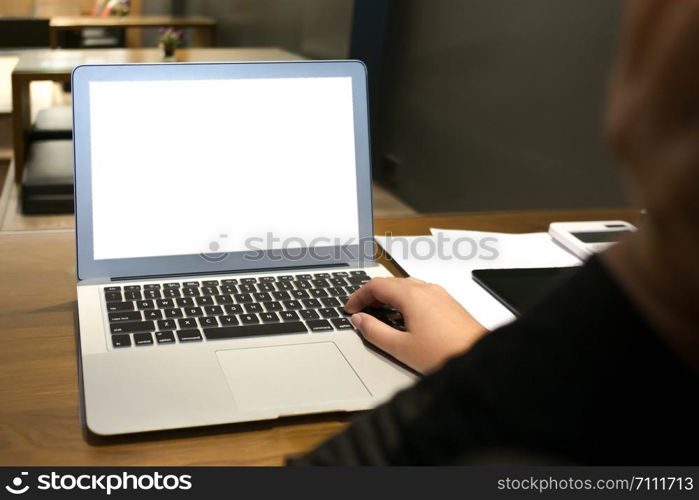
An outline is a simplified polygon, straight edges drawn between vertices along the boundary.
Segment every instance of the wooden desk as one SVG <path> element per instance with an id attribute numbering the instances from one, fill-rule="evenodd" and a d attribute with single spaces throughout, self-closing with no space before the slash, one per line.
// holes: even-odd
<path id="1" fill-rule="evenodd" d="M 0 465 L 274 465 L 283 463 L 284 456 L 303 452 L 344 428 L 351 417 L 345 414 L 335 414 L 288 418 L 276 421 L 222 426 L 204 429 L 175 431 L 117 439 L 111 444 L 96 446 L 88 445 L 83 438 L 79 417 L 73 313 L 75 305 L 74 231 L 34 232 L 0 233 L 0 417 Z M 521 232 L 546 230 L 552 220 L 624 219 L 635 222 L 635 213 L 629 210 L 607 210 L 603 211 L 572 211 L 422 216 L 377 220 L 376 233 L 411 234 L 428 234 L 430 227 Z"/>
<path id="2" fill-rule="evenodd" d="M 59 30 L 70 30 L 88 28 L 151 28 L 166 27 L 189 28 L 194 29 L 194 38 L 193 42 L 195 46 L 215 46 L 216 32 L 216 22 L 212 19 L 200 16 L 184 17 L 127 15 L 129 16 L 111 16 L 105 17 L 83 16 L 60 16 L 51 18 L 49 24 L 49 35 L 50 45 L 53 49 L 58 47 L 57 39 Z"/>
<path id="3" fill-rule="evenodd" d="M 21 182 L 25 162 L 26 144 L 25 137 L 30 124 L 30 109 L 29 90 L 31 81 L 40 80 L 50 80 L 60 82 L 69 82 L 73 68 L 81 64 L 151 63 L 162 62 L 162 52 L 157 48 L 139 49 L 33 50 L 23 52 L 12 73 L 13 127 L 13 148 L 15 164 L 15 181 Z M 177 50 L 175 56 L 176 62 L 263 61 L 294 60 L 303 59 L 299 55 L 276 48 L 193 48 Z"/>

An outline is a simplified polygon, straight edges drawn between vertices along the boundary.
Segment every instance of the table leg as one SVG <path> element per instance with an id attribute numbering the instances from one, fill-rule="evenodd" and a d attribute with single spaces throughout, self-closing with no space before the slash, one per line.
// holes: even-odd
<path id="1" fill-rule="evenodd" d="M 51 27 L 50 25 L 49 30 L 49 44 L 52 49 L 58 48 L 58 41 L 57 31 L 58 31 L 56 27 Z"/>
<path id="2" fill-rule="evenodd" d="M 13 75 L 12 80 L 12 91 L 13 109 L 12 113 L 15 175 L 15 179 L 17 183 L 21 183 L 25 160 L 26 147 L 25 142 L 26 128 L 30 122 L 30 106 L 29 91 L 30 81 L 18 78 Z"/>

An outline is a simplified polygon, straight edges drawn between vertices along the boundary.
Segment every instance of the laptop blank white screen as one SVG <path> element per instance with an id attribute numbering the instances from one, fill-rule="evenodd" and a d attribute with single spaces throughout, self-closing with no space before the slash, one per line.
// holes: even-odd
<path id="1" fill-rule="evenodd" d="M 89 82 L 94 260 L 339 245 L 358 237 L 358 217 L 352 82 L 350 77 L 304 78 Z"/>

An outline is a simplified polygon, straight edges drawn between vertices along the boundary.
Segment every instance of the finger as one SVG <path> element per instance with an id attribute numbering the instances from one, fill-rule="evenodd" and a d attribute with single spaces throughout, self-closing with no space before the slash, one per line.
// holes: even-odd
<path id="1" fill-rule="evenodd" d="M 356 292 L 350 296 L 345 306 L 345 310 L 350 313 L 357 312 L 363 309 L 363 308 L 376 302 L 386 304 L 401 311 L 405 298 L 406 291 L 409 287 L 415 285 L 402 278 L 373 278 Z"/>
<path id="2" fill-rule="evenodd" d="M 402 346 L 408 334 L 395 329 L 375 318 L 365 313 L 353 314 L 351 318 L 352 323 L 360 330 L 365 339 L 379 348 L 400 360 Z"/>

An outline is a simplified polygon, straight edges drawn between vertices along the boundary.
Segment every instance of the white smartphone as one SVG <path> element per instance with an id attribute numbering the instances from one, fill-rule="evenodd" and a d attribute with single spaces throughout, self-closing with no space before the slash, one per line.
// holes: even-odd
<path id="1" fill-rule="evenodd" d="M 596 253 L 604 250 L 615 243 L 628 233 L 638 230 L 635 226 L 627 222 L 619 220 L 607 221 L 565 222 L 551 223 L 549 227 L 549 235 L 557 242 L 578 257 L 584 260 Z"/>

